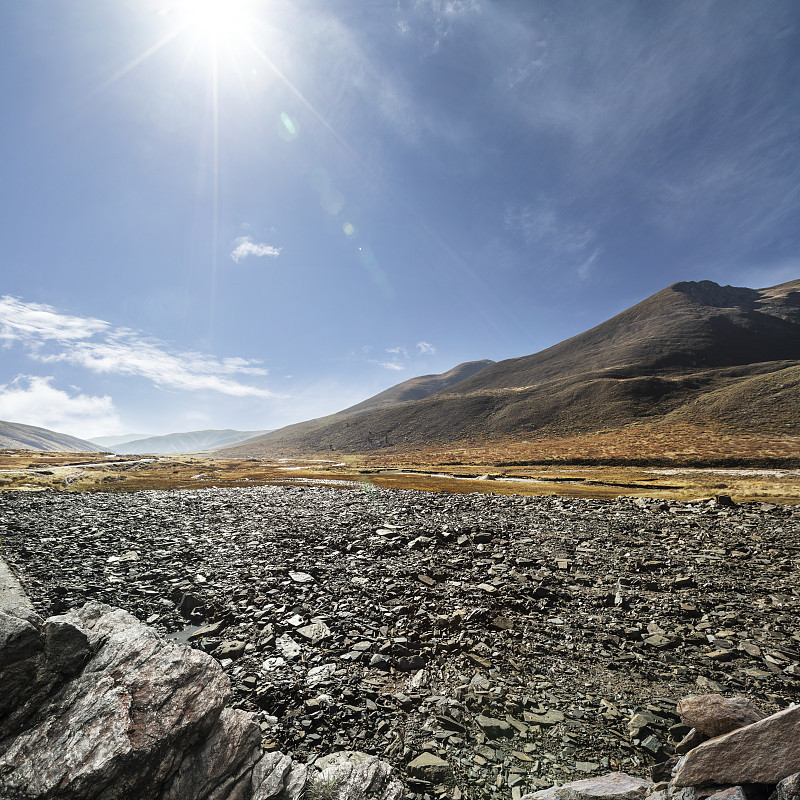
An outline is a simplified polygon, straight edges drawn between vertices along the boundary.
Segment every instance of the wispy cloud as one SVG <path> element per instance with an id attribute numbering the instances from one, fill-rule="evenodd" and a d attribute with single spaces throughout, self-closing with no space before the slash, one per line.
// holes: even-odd
<path id="1" fill-rule="evenodd" d="M 0 339 L 6 342 L 21 341 L 40 343 L 47 340 L 52 340 L 62 343 L 89 338 L 110 329 L 110 323 L 94 318 L 83 318 L 59 313 L 48 305 L 33 303 L 26 303 L 19 299 L 9 296 L 1 296 L 0 301 Z"/>
<path id="2" fill-rule="evenodd" d="M 32 359 L 45 363 L 67 363 L 82 367 L 96 373 L 145 378 L 161 388 L 189 391 L 212 391 L 233 396 L 275 397 L 272 391 L 234 379 L 236 375 L 264 376 L 268 372 L 256 361 L 239 358 L 222 358 L 194 351 L 179 351 L 165 343 L 133 330 L 113 327 L 110 323 L 94 318 L 82 318 L 61 314 L 50 306 L 24 302 L 16 298 L 5 296 L 0 298 L 0 338 L 9 346 L 15 342 L 21 344 Z"/>
<path id="3" fill-rule="evenodd" d="M 505 211 L 504 225 L 507 230 L 520 236 L 527 245 L 535 247 L 540 261 L 549 265 L 557 264 L 563 267 L 572 267 L 581 281 L 588 279 L 600 253 L 600 249 L 596 244 L 597 237 L 595 231 L 585 224 L 566 220 L 563 215 L 558 213 L 554 202 L 541 199 L 537 203 L 518 206 L 508 206 Z"/>
<path id="4" fill-rule="evenodd" d="M 53 377 L 19 375 L 9 384 L 0 386 L 0 419 L 42 427 L 80 437 L 87 438 L 121 430 L 122 426 L 111 398 L 107 396 L 93 396 L 78 392 L 71 394 L 52 386 Z"/>
<path id="5" fill-rule="evenodd" d="M 722 5 L 677 1 L 653 25 L 653 17 L 628 4 L 594 4 L 580 14 L 530 14 L 526 20 L 499 4 L 483 4 L 482 52 L 494 68 L 493 91 L 486 101 L 512 125 L 512 118 L 528 132 L 531 150 L 546 153 L 562 200 L 591 202 L 618 225 L 642 225 L 657 229 L 667 242 L 706 241 L 710 251 L 738 256 L 754 247 L 781 243 L 781 231 L 796 217 L 800 199 L 800 165 L 792 158 L 800 119 L 796 70 L 788 45 L 798 22 L 792 2 L 776 2 L 768 14 L 755 4 Z M 531 9 L 543 7 L 533 0 Z"/>
<path id="6" fill-rule="evenodd" d="M 253 242 L 249 236 L 236 238 L 236 246 L 230 254 L 230 257 L 234 262 L 239 263 L 245 258 L 250 256 L 261 257 L 270 257 L 274 258 L 280 255 L 281 249 L 265 243 L 261 243 Z"/>
<path id="7" fill-rule="evenodd" d="M 362 358 L 366 361 L 391 371 L 404 371 L 413 365 L 414 356 L 430 356 L 436 353 L 435 346 L 422 340 L 416 343 L 416 351 L 404 345 L 397 345 L 385 348 L 384 352 L 391 356 L 390 360 L 370 357 L 371 347 L 362 347 Z"/>

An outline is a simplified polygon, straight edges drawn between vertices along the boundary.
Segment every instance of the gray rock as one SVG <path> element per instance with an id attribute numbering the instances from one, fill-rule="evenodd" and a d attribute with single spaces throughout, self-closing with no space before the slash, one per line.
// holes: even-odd
<path id="1" fill-rule="evenodd" d="M 421 754 L 412 760 L 408 765 L 408 770 L 410 775 L 434 784 L 439 784 L 445 782 L 452 777 L 452 767 L 448 762 L 434 754 L 426 752 Z"/>
<path id="2" fill-rule="evenodd" d="M 735 784 L 754 783 L 775 784 L 796 772 L 800 759 L 800 706 L 793 706 L 776 714 L 722 736 L 710 740 L 689 751 L 675 775 L 673 782 L 675 786 L 701 786 L 709 784 Z"/>
<path id="3" fill-rule="evenodd" d="M 4 611 L 0 611 L 0 684 L 4 688 L 0 694 L 0 722 L 16 708 L 24 704 L 35 691 L 39 669 L 44 659 L 44 640 L 40 633 L 41 620 L 30 608 L 8 608 Z M 0 724 L 0 733 L 4 730 Z"/>
<path id="4" fill-rule="evenodd" d="M 297 629 L 297 633 L 315 645 L 331 637 L 331 631 L 325 623 L 320 621 Z"/>
<path id="5" fill-rule="evenodd" d="M 127 613 L 95 602 L 59 618 L 84 632 L 95 654 L 81 674 L 48 699 L 37 714 L 37 725 L 18 734 L 0 760 L 0 775 L 6 787 L 25 796 L 47 796 L 58 791 L 60 796 L 90 798 L 153 794 L 179 765 L 182 753 L 178 747 L 191 747 L 211 732 L 229 695 L 229 684 L 221 669 L 204 654 L 166 642 Z"/>
<path id="6" fill-rule="evenodd" d="M 779 782 L 769 800 L 800 800 L 800 771 L 785 778 Z"/>
<path id="7" fill-rule="evenodd" d="M 320 794 L 320 788 L 332 800 L 364 800 L 368 795 L 371 800 L 400 800 L 404 793 L 404 788 L 401 782 L 394 777 L 392 767 L 387 763 L 374 756 L 349 751 L 343 754 L 333 754 L 334 760 L 317 774 L 309 774 L 307 786 L 309 795 Z"/>
<path id="8" fill-rule="evenodd" d="M 22 673 L 9 668 L 30 663 L 37 667 L 28 693 L 14 693 L 8 704 L 15 727 L 3 741 L 0 769 L 1 797 L 17 800 L 123 800 L 130 797 L 160 800 L 299 800 L 308 783 L 308 767 L 279 752 L 262 753 L 261 730 L 251 714 L 226 707 L 231 687 L 219 664 L 205 653 L 165 640 L 124 611 L 93 602 L 81 609 L 41 623 L 30 611 L 0 614 L 0 674 L 18 681 Z M 344 763 L 333 764 L 327 777 L 335 787 L 337 800 L 363 800 L 368 793 L 377 800 L 398 800 L 404 789 L 391 774 L 391 767 L 373 756 L 354 754 Z M 37 704 L 22 717 L 13 703 Z"/>
<path id="9" fill-rule="evenodd" d="M 684 754 L 705 741 L 709 738 L 708 735 L 696 729 L 692 728 L 689 732 L 675 747 L 675 752 L 679 754 Z"/>
<path id="10" fill-rule="evenodd" d="M 261 732 L 251 715 L 241 711 L 225 708 L 221 712 L 217 726 L 202 746 L 193 750 L 183 758 L 170 782 L 159 800 L 184 800 L 188 798 L 212 797 L 217 796 L 221 798 L 247 797 L 250 787 L 250 772 L 261 755 L 260 744 Z"/>
<path id="11" fill-rule="evenodd" d="M 483 715 L 477 715 L 475 721 L 487 736 L 491 739 L 506 737 L 512 737 L 516 731 L 508 722 Z"/>
<path id="12" fill-rule="evenodd" d="M 748 800 L 742 787 L 737 785 L 737 786 L 728 787 L 709 795 L 708 800 Z"/>
<path id="13" fill-rule="evenodd" d="M 55 671 L 64 676 L 71 676 L 78 672 L 90 657 L 91 653 L 87 634 L 72 624 L 64 617 L 51 617 L 44 624 L 45 648 L 48 654 L 48 665 Z"/>
<path id="14" fill-rule="evenodd" d="M 226 658 L 235 659 L 241 657 L 245 651 L 246 646 L 246 642 L 235 640 L 229 640 L 221 643 L 214 651 L 214 655 L 220 659 Z"/>
<path id="15" fill-rule="evenodd" d="M 653 786 L 650 782 L 622 773 L 611 773 L 606 775 L 581 780 L 542 790 L 523 796 L 522 800 L 643 800 Z"/>
<path id="16" fill-rule="evenodd" d="M 750 700 L 743 697 L 726 698 L 716 694 L 685 697 L 678 704 L 678 711 L 684 723 L 711 737 L 719 736 L 763 719 L 766 715 Z"/>
<path id="17" fill-rule="evenodd" d="M 269 800 L 279 795 L 283 790 L 286 778 L 291 770 L 292 762 L 290 757 L 277 751 L 265 754 L 261 760 L 256 764 L 251 776 L 252 796 L 253 800 Z"/>

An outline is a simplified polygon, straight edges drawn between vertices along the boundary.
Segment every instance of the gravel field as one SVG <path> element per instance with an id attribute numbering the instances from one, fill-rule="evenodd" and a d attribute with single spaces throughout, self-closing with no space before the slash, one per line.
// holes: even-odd
<path id="1" fill-rule="evenodd" d="M 0 495 L 0 554 L 14 567 L 39 612 L 49 616 L 93 599 L 122 607 L 167 635 L 177 636 L 217 657 L 231 678 L 238 707 L 257 712 L 267 748 L 279 748 L 304 761 L 344 748 L 379 754 L 397 767 L 415 796 L 519 797 L 529 790 L 616 769 L 646 776 L 650 764 L 663 760 L 683 733 L 674 706 L 683 695 L 709 691 L 746 695 L 771 712 L 800 699 L 800 507 L 759 504 L 735 506 L 712 500 L 692 504 L 624 498 L 611 501 L 421 493 L 363 488 L 269 487 L 119 494 L 19 493 Z M 426 750 L 443 757 L 453 770 L 447 787 L 405 767 Z"/>

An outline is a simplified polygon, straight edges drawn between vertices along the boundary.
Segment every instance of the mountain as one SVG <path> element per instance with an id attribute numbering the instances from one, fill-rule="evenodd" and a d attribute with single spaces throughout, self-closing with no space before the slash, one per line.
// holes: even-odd
<path id="1" fill-rule="evenodd" d="M 359 403 L 334 414 L 291 425 L 268 433 L 241 445 L 223 448 L 226 454 L 238 454 L 242 448 L 253 448 L 254 453 L 263 448 L 269 449 L 276 442 L 299 440 L 315 431 L 337 423 L 343 423 L 347 427 L 351 418 L 370 412 L 390 409 L 411 401 L 420 400 L 445 390 L 480 372 L 496 362 L 489 360 L 479 360 L 460 364 L 445 373 L 427 375 L 411 378 Z"/>
<path id="2" fill-rule="evenodd" d="M 323 424 L 290 426 L 228 452 L 249 455 L 333 450 L 347 452 L 525 439 L 530 437 L 577 435 L 649 421 L 677 421 L 726 426 L 731 430 L 800 435 L 800 280 L 761 290 L 719 285 L 710 281 L 676 283 L 588 331 L 532 355 L 497 362 L 452 385 L 425 398 L 362 413 L 343 421 L 333 415 Z"/>
<path id="3" fill-rule="evenodd" d="M 7 449 L 18 449 L 63 452 L 97 452 L 103 450 L 94 443 L 64 434 L 39 427 L 4 421 L 0 421 L 0 448 Z"/>
<path id="4" fill-rule="evenodd" d="M 227 429 L 223 430 L 210 430 L 194 431 L 149 437 L 126 442 L 109 448 L 116 454 L 136 454 L 140 453 L 157 454 L 164 454 L 196 452 L 220 448 L 229 445 L 235 444 L 244 440 L 262 435 L 266 431 L 242 431 Z"/>
<path id="5" fill-rule="evenodd" d="M 99 445 L 104 449 L 111 449 L 115 446 L 122 445 L 132 441 L 153 437 L 153 434 L 138 434 L 134 433 L 122 435 L 99 437 L 93 437 L 92 443 Z"/>

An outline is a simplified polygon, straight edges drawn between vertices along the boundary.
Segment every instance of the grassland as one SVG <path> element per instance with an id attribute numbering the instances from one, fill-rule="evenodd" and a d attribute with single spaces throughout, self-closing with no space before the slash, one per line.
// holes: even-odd
<path id="1" fill-rule="evenodd" d="M 325 485 L 362 488 L 381 487 L 438 492 L 569 496 L 612 499 L 620 495 L 690 500 L 727 494 L 738 502 L 800 503 L 800 436 L 728 435 L 694 426 L 663 428 L 653 425 L 605 431 L 581 437 L 508 442 L 490 445 L 465 443 L 445 448 L 422 448 L 409 452 L 370 452 L 353 456 L 327 451 L 293 458 L 231 458 L 197 455 L 142 457 L 52 453 L 28 451 L 0 451 L 0 491 L 130 491 L 265 485 Z"/>

